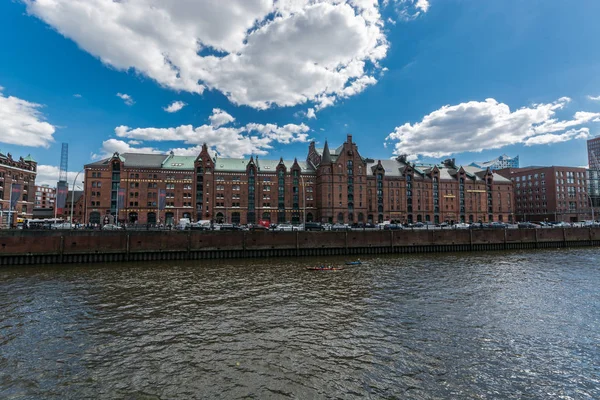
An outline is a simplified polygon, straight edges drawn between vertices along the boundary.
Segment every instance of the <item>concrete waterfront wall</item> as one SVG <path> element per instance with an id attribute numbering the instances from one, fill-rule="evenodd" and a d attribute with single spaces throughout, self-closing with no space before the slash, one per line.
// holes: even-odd
<path id="1" fill-rule="evenodd" d="M 561 229 L 487 230 L 418 230 L 326 232 L 255 232 L 147 231 L 0 231 L 0 265 L 160 260 L 200 259 L 287 256 L 380 254 L 389 253 L 414 253 L 468 251 L 479 251 L 590 246 L 600 246 L 600 228 L 565 228 Z"/>

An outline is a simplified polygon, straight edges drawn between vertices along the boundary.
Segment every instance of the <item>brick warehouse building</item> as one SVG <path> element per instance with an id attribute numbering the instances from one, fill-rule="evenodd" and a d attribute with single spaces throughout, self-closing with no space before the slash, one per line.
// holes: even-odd
<path id="1" fill-rule="evenodd" d="M 500 174 L 513 181 L 515 194 L 515 215 L 517 221 L 552 221 L 573 222 L 591 219 L 591 210 L 587 190 L 586 168 L 551 166 L 545 167 L 509 168 L 496 171 Z"/>
<path id="2" fill-rule="evenodd" d="M 309 221 L 354 223 L 379 222 L 389 220 L 404 222 L 512 221 L 512 181 L 490 171 L 470 166 L 457 166 L 452 159 L 436 165 L 416 165 L 401 157 L 391 160 L 378 160 L 362 157 L 349 134 L 345 143 L 330 151 L 327 141 L 321 150 L 310 143 L 306 160 L 264 160 L 257 156 L 242 159 L 211 157 L 205 144 L 197 157 L 148 154 L 115 154 L 111 157 L 85 166 L 85 192 L 86 222 L 101 223 L 106 215 L 114 215 L 117 211 L 118 190 L 123 188 L 125 200 L 119 215 L 120 222 L 159 223 L 174 223 L 180 218 L 232 223 L 256 223 L 260 219 L 276 223 Z M 166 192 L 166 208 L 158 210 L 160 189 Z"/>
<path id="3" fill-rule="evenodd" d="M 29 154 L 25 159 L 21 157 L 17 160 L 13 159 L 10 153 L 5 155 L 0 152 L 0 226 L 5 227 L 16 223 L 17 218 L 28 219 L 32 218 L 35 198 L 35 180 L 37 172 L 37 164 Z M 18 202 L 13 210 L 12 214 L 9 213 L 11 194 L 11 189 L 13 184 L 17 184 L 21 185 L 21 194 Z M 11 215 L 12 221 L 9 221 L 9 214 Z"/>

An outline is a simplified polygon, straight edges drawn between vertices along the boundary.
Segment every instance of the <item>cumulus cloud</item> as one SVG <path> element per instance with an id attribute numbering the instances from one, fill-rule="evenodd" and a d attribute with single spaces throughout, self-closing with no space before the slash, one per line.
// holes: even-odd
<path id="1" fill-rule="evenodd" d="M 596 101 L 600 101 L 600 96 L 593 96 L 589 95 L 587 96 L 589 100 Z"/>
<path id="2" fill-rule="evenodd" d="M 235 121 L 235 118 L 226 112 L 220 109 L 216 108 L 214 110 L 213 108 L 213 113 L 209 118 L 211 125 L 216 128 L 230 123 Z"/>
<path id="3" fill-rule="evenodd" d="M 115 95 L 123 100 L 124 100 L 125 104 L 129 106 L 131 106 L 136 103 L 135 102 L 131 96 L 127 94 L 118 93 Z"/>
<path id="4" fill-rule="evenodd" d="M 578 129 L 573 129 L 561 134 L 544 134 L 532 137 L 524 141 L 525 145 L 528 146 L 544 144 L 550 144 L 563 142 L 568 141 L 574 139 L 587 139 L 590 137 L 589 128 L 582 128 Z"/>
<path id="5" fill-rule="evenodd" d="M 509 145 L 521 143 L 528 145 L 547 144 L 589 137 L 588 127 L 574 128 L 593 122 L 600 122 L 600 113 L 576 112 L 571 120 L 559 120 L 556 116 L 556 112 L 563 109 L 570 101 L 566 96 L 554 102 L 546 104 L 538 104 L 511 111 L 508 105 L 489 99 L 483 102 L 473 101 L 456 105 L 447 105 L 425 116 L 422 121 L 414 124 L 407 123 L 397 128 L 385 139 L 395 144 L 395 154 L 418 154 L 429 157 L 441 157 L 456 153 L 498 148 Z"/>
<path id="6" fill-rule="evenodd" d="M 154 154 L 159 154 L 163 153 L 163 151 L 150 147 L 133 147 L 132 142 L 136 143 L 138 141 L 131 141 L 127 142 L 111 138 L 103 142 L 99 153 L 93 153 L 91 156 L 92 159 L 99 159 L 105 157 L 110 156 L 116 152 L 121 153 L 131 153 Z"/>
<path id="7" fill-rule="evenodd" d="M 36 181 L 36 185 L 42 185 L 46 184 L 52 187 L 56 187 L 59 178 L 59 174 L 60 170 L 58 166 L 46 165 L 38 165 L 37 170 Z M 84 174 L 82 171 L 77 177 L 78 171 L 68 171 L 67 174 L 67 181 L 69 185 L 70 190 L 76 177 L 75 186 L 76 190 L 81 190 L 82 184 L 84 178 Z"/>
<path id="8" fill-rule="evenodd" d="M 64 36 L 76 42 L 81 48 L 99 58 L 104 63 L 120 70 L 134 69 L 170 89 L 201 93 L 207 88 L 222 92 L 232 103 L 264 109 L 274 106 L 290 106 L 310 102 L 317 104 L 321 98 L 332 103 L 338 98 L 356 94 L 375 81 L 380 61 L 387 55 L 388 45 L 377 0 L 289 0 L 167 1 L 147 0 L 125 1 L 95 0 L 24 0 L 28 13 L 44 21 Z M 415 7 L 424 11 L 427 0 L 413 1 Z"/>
<path id="9" fill-rule="evenodd" d="M 315 110 L 313 108 L 309 108 L 306 113 L 307 118 L 310 119 L 316 118 Z"/>
<path id="10" fill-rule="evenodd" d="M 55 132 L 55 127 L 48 122 L 44 121 L 44 117 L 39 110 L 42 105 L 11 96 L 5 97 L 2 92 L 3 88 L 0 86 L 0 142 L 17 145 L 36 147 L 48 147 L 54 141 L 53 136 Z"/>
<path id="11" fill-rule="evenodd" d="M 181 101 L 175 101 L 168 106 L 163 108 L 163 110 L 169 113 L 174 113 L 179 111 L 184 107 L 187 105 L 187 104 Z"/>
<path id="12" fill-rule="evenodd" d="M 115 152 L 162 153 L 154 147 L 135 148 L 131 144 L 131 140 L 149 142 L 177 141 L 192 146 L 188 147 L 171 149 L 178 154 L 198 154 L 203 143 L 205 143 L 221 155 L 231 157 L 240 157 L 251 154 L 266 155 L 274 142 L 284 144 L 296 142 L 308 142 L 309 127 L 304 124 L 289 124 L 285 125 L 248 123 L 244 126 L 233 126 L 235 118 L 221 109 L 213 109 L 212 115 L 208 118 L 210 123 L 195 128 L 191 125 L 184 125 L 168 128 L 131 128 L 123 125 L 114 129 L 117 137 L 122 139 L 111 139 L 104 141 L 100 155 L 94 155 L 96 157 L 113 154 Z"/>

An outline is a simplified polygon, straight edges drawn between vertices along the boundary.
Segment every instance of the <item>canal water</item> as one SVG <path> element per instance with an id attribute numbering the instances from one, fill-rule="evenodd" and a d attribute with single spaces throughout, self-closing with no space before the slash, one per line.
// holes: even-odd
<path id="1" fill-rule="evenodd" d="M 98 399 L 279 398 L 518 399 L 600 399 L 600 261 L 598 248 L 493 253 L 398 256 L 363 259 L 368 263 L 334 272 L 308 271 L 304 267 L 321 263 L 319 259 L 281 259 L 32 267 L 0 269 L 0 399 Z M 328 258 L 324 262 L 341 266 L 345 259 Z"/>

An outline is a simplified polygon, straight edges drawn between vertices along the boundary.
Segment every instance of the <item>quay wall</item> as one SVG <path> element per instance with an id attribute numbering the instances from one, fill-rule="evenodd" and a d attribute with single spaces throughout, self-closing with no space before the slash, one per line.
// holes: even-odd
<path id="1" fill-rule="evenodd" d="M 300 256 L 446 252 L 465 251 L 485 251 L 519 249 L 552 248 L 600 245 L 600 228 L 556 228 L 552 229 L 530 229 L 430 230 L 364 231 L 330 232 L 310 232 L 168 231 L 0 231 L 0 265 L 14 265 L 93 262 L 201 259 Z"/>

